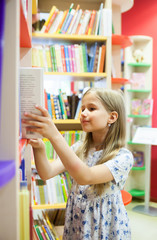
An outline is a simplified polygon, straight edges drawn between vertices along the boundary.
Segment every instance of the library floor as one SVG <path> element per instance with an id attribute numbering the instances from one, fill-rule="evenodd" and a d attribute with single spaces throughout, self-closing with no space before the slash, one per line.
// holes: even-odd
<path id="1" fill-rule="evenodd" d="M 143 202 L 132 199 L 134 200 L 128 205 L 126 207 L 129 217 L 131 226 L 132 236 L 132 240 L 157 240 L 157 217 L 151 216 L 146 215 L 141 213 L 137 213 L 131 209 L 138 205 L 144 205 Z M 154 207 L 157 209 L 157 203 L 153 203 L 151 202 L 149 206 Z"/>

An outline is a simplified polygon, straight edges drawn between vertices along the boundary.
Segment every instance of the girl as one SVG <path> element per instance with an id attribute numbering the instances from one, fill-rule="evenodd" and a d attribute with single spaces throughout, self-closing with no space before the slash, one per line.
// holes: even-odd
<path id="1" fill-rule="evenodd" d="M 110 240 L 127 240 L 131 239 L 131 234 L 128 217 L 122 199 L 120 190 L 124 187 L 129 172 L 133 164 L 133 158 L 131 152 L 124 148 L 125 140 L 126 123 L 124 101 L 121 93 L 117 91 L 97 88 L 91 88 L 84 93 L 82 100 L 82 111 L 80 119 L 83 131 L 86 133 L 85 139 L 76 143 L 70 148 L 55 126 L 48 112 L 39 105 L 35 108 L 41 111 L 42 116 L 30 113 L 25 113 L 26 117 L 33 119 L 33 121 L 24 119 L 24 123 L 27 123 L 29 130 L 40 133 L 44 137 L 48 138 L 56 151 L 60 159 L 50 163 L 46 156 L 45 146 L 41 139 L 32 139 L 28 141 L 32 146 L 37 170 L 41 178 L 45 180 L 51 178 L 67 169 L 73 180 L 73 184 L 68 199 L 66 209 L 66 215 L 63 240 L 97 240 L 101 239 Z"/>

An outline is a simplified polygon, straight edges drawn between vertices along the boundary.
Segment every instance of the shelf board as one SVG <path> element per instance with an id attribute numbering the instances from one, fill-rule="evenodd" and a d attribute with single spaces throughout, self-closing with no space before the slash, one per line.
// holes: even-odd
<path id="1" fill-rule="evenodd" d="M 132 167 L 132 170 L 138 171 L 145 170 L 147 168 L 144 166 L 142 167 Z"/>
<path id="2" fill-rule="evenodd" d="M 150 118 L 152 116 L 150 115 L 135 115 L 131 114 L 127 116 L 130 118 Z"/>
<path id="3" fill-rule="evenodd" d="M 66 207 L 66 203 L 58 203 L 54 204 L 48 204 L 38 205 L 34 205 L 31 207 L 35 210 L 36 209 L 65 209 Z"/>
<path id="4" fill-rule="evenodd" d="M 132 145 L 145 145 L 142 143 L 135 143 L 131 141 L 128 141 L 127 144 Z"/>
<path id="5" fill-rule="evenodd" d="M 134 0 L 124 0 L 126 1 L 122 0 L 117 0 L 119 1 L 115 0 L 112 0 L 112 4 L 119 5 L 121 9 L 121 13 L 125 12 L 132 8 L 134 3 Z"/>
<path id="6" fill-rule="evenodd" d="M 132 189 L 128 192 L 134 197 L 145 196 L 145 191 L 144 190 Z"/>
<path id="7" fill-rule="evenodd" d="M 0 160 L 0 188 L 6 185 L 15 175 L 16 168 L 15 164 L 15 160 Z"/>
<path id="8" fill-rule="evenodd" d="M 68 76 L 72 78 L 74 78 L 79 77 L 79 81 L 81 78 L 85 81 L 89 81 L 93 78 L 94 81 L 99 80 L 107 77 L 107 74 L 105 73 L 101 73 L 89 72 L 81 73 L 65 72 L 46 72 L 43 74 L 48 75 L 57 75 L 62 77 L 63 75 L 63 77 Z"/>
<path id="9" fill-rule="evenodd" d="M 32 33 L 32 35 L 33 38 L 42 39 L 51 39 L 55 40 L 72 41 L 78 41 L 83 42 L 81 41 L 92 42 L 103 42 L 107 40 L 107 37 L 103 36 L 89 35 L 81 35 L 71 34 L 73 35 L 67 34 L 53 34 L 45 33 L 36 32 Z"/>
<path id="10" fill-rule="evenodd" d="M 126 91 L 131 92 L 145 93 L 150 93 L 151 91 L 152 90 L 144 89 L 129 89 Z"/>
<path id="11" fill-rule="evenodd" d="M 22 4 L 20 0 L 20 47 L 27 48 L 31 48 L 31 39 L 30 35 L 27 21 L 24 14 Z"/>
<path id="12" fill-rule="evenodd" d="M 128 36 L 120 35 L 112 34 L 112 45 L 118 45 L 122 47 L 120 48 L 125 48 L 132 45 L 132 43 L 129 37 Z"/>
<path id="13" fill-rule="evenodd" d="M 138 62 L 132 62 L 128 63 L 129 66 L 140 67 L 149 67 L 152 65 L 150 63 Z"/>
<path id="14" fill-rule="evenodd" d="M 80 120 L 70 119 L 62 120 L 64 119 L 58 120 L 54 119 L 53 121 L 56 126 L 60 132 L 62 129 L 63 131 L 66 130 L 75 130 L 73 129 L 78 130 L 82 130 L 82 129 L 81 125 Z"/>
<path id="15" fill-rule="evenodd" d="M 131 82 L 127 79 L 123 78 L 113 78 L 111 79 L 112 83 L 113 84 L 117 83 L 122 84 L 127 84 Z"/>

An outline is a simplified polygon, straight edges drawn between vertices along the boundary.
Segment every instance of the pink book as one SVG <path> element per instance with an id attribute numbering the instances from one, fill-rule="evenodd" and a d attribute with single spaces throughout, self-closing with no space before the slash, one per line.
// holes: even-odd
<path id="1" fill-rule="evenodd" d="M 145 115 L 152 115 L 153 103 L 153 99 L 144 99 L 142 103 L 142 113 L 140 114 Z"/>

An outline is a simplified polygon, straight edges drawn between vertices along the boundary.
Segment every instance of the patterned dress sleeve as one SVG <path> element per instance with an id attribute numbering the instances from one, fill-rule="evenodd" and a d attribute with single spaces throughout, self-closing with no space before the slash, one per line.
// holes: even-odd
<path id="1" fill-rule="evenodd" d="M 112 174 L 116 183 L 117 184 L 123 183 L 122 184 L 123 186 L 125 182 L 131 169 L 133 165 L 133 157 L 132 153 L 128 150 L 124 148 L 122 148 L 117 155 L 113 159 L 106 162 L 105 165 L 108 167 Z"/>

